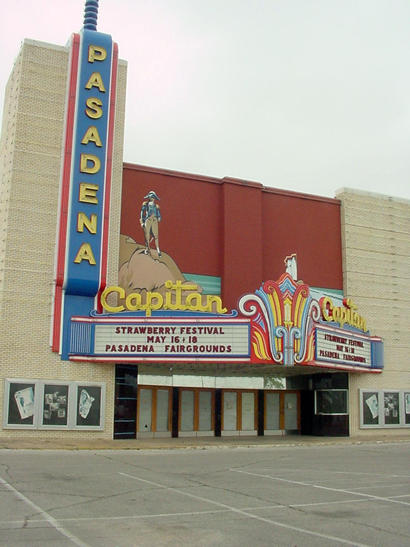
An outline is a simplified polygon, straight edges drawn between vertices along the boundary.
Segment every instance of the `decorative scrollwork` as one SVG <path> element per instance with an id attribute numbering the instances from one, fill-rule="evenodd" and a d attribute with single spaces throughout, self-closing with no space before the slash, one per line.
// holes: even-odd
<path id="1" fill-rule="evenodd" d="M 254 317 L 259 313 L 261 314 L 263 326 L 268 335 L 269 347 L 273 360 L 279 363 L 282 359 L 282 353 L 276 349 L 274 339 L 274 332 L 275 326 L 272 319 L 272 316 L 267 307 L 267 304 L 264 299 L 256 294 L 252 295 L 244 295 L 239 301 L 239 309 L 242 314 L 248 317 Z"/>
<path id="2" fill-rule="evenodd" d="M 273 361 L 288 366 L 301 363 L 312 356 L 314 349 L 313 333 L 314 329 L 314 323 L 320 319 L 320 310 L 318 302 L 312 298 L 308 285 L 295 282 L 288 274 L 284 274 L 277 283 L 270 280 L 263 283 L 259 290 L 255 291 L 255 295 L 246 295 L 240 299 L 239 308 L 242 314 L 253 318 L 254 324 L 258 325 L 257 329 L 258 333 L 254 337 L 259 356 L 262 352 L 258 349 L 269 346 Z"/>

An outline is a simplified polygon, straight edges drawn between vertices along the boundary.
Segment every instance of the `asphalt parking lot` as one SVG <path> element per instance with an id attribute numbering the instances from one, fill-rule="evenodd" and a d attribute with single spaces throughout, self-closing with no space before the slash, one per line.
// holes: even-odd
<path id="1" fill-rule="evenodd" d="M 325 446 L 242 447 L 160 450 L 102 450 L 98 451 L 0 450 L 0 546 L 75 546 L 241 545 L 308 546 L 351 545 L 406 546 L 410 545 L 410 442 L 395 443 L 374 443 Z"/>

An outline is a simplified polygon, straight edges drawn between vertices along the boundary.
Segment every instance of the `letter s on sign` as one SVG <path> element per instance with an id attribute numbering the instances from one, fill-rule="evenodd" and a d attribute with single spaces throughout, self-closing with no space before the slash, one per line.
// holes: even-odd
<path id="1" fill-rule="evenodd" d="M 85 111 L 88 117 L 94 119 L 100 119 L 103 113 L 102 106 L 102 101 L 99 99 L 95 97 L 89 97 L 86 101 L 86 105 L 87 107 Z"/>

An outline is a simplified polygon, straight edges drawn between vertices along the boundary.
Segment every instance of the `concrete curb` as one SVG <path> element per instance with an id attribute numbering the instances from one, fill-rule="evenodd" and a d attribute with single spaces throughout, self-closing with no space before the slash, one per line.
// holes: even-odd
<path id="1" fill-rule="evenodd" d="M 391 436 L 343 437 L 327 437 L 295 436 L 290 435 L 283 437 L 253 437 L 231 438 L 227 437 L 187 438 L 134 439 L 129 440 L 85 439 L 56 439 L 6 438 L 0 439 L 0 450 L 70 450 L 74 451 L 85 450 L 97 451 L 102 450 L 145 450 L 208 449 L 259 448 L 264 447 L 268 448 L 342 445 L 373 444 L 410 442 L 410 435 Z"/>

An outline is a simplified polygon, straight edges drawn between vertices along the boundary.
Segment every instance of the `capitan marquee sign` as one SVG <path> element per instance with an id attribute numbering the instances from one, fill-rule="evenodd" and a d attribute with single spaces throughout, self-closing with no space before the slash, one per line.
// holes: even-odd
<path id="1" fill-rule="evenodd" d="M 181 285 L 169 282 L 165 295 L 153 291 L 142 296 L 126 298 L 118 287 L 107 287 L 101 297 L 104 313 L 95 313 L 88 317 L 73 316 L 69 359 L 81 361 L 138 363 L 143 362 L 215 362 L 283 365 L 284 367 L 309 366 L 339 370 L 380 372 L 383 367 L 383 344 L 381 339 L 370 335 L 366 330 L 366 323 L 351 300 L 343 300 L 340 305 L 327 296 L 317 301 L 306 284 L 296 282 L 285 272 L 277 282 L 267 280 L 255 293 L 245 295 L 239 300 L 238 309 L 228 313 L 216 296 L 213 301 L 220 313 L 214 313 L 207 308 L 210 304 L 202 304 L 194 285 L 189 285 L 191 293 L 182 300 Z M 108 304 L 107 297 L 113 294 L 124 297 L 116 305 Z"/>

